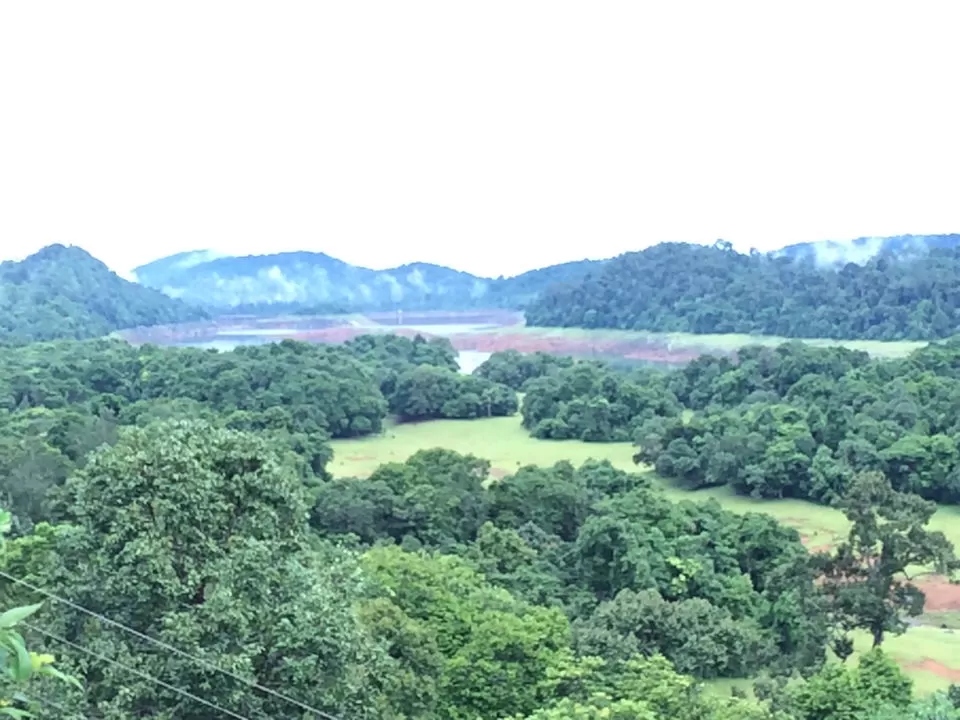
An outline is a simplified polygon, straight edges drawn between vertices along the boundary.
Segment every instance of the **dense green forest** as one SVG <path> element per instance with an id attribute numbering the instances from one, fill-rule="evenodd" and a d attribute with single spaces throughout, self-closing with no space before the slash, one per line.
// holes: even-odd
<path id="1" fill-rule="evenodd" d="M 516 353 L 495 354 L 473 377 L 459 375 L 449 342 L 377 335 L 334 347 L 290 342 L 220 351 L 129 345 L 115 340 L 67 341 L 0 348 L 0 476 L 11 536 L 0 548 L 0 599 L 16 625 L 43 671 L 26 679 L 12 665 L 1 695 L 45 718 L 318 717 L 448 720 L 601 720 L 870 720 L 959 718 L 960 692 L 914 699 L 910 682 L 882 652 L 884 636 L 905 630 L 905 618 L 922 610 L 922 594 L 899 574 L 907 563 L 926 563 L 946 573 L 958 564 L 945 537 L 926 528 L 934 506 L 869 466 L 852 468 L 835 501 L 851 520 L 850 538 L 832 554 L 808 554 L 795 531 L 762 514 L 734 515 L 713 502 L 670 502 L 647 475 L 626 473 L 603 461 L 524 468 L 494 480 L 488 460 L 437 448 L 379 468 L 368 479 L 329 477 L 330 438 L 381 432 L 385 418 L 471 417 L 516 411 L 516 389 L 525 392 L 524 420 L 547 435 L 597 436 L 626 428 L 625 441 L 711 411 L 722 396 L 727 409 L 775 399 L 813 373 L 836 378 L 875 367 L 862 354 L 787 346 L 731 362 L 709 357 L 678 373 L 620 372 L 599 363 Z M 705 692 L 700 680 L 757 676 L 753 698 Z M 826 658 L 849 656 L 851 631 L 872 633 L 875 651 L 841 664 Z M 957 363 L 947 346 L 925 355 L 936 379 Z M 874 541 L 892 550 L 883 564 L 872 562 Z M 78 681 L 66 684 L 50 667 Z M 737 370 L 753 381 L 732 381 Z"/>
<path id="2" fill-rule="evenodd" d="M 793 531 L 762 515 L 733 516 L 714 504 L 670 503 L 647 480 L 600 463 L 523 469 L 495 484 L 487 484 L 487 461 L 442 450 L 420 452 L 405 463 L 382 466 L 370 480 L 337 480 L 309 488 L 283 445 L 267 435 L 234 430 L 206 420 L 171 419 L 121 430 L 118 441 L 93 452 L 60 492 L 61 517 L 3 545 L 0 572 L 20 583 L 2 585 L 6 605 L 43 600 L 45 605 L 21 624 L 29 645 L 56 654 L 57 669 L 80 680 L 79 687 L 35 677 L 22 702 L 44 718 L 104 718 L 317 717 L 317 712 L 344 718 L 581 718 L 641 720 L 824 720 L 958 717 L 949 695 L 914 700 L 910 683 L 879 648 L 846 665 L 822 664 L 840 612 L 854 627 L 871 621 L 876 605 L 827 594 L 813 581 L 825 563 L 812 560 Z M 708 694 L 694 680 L 762 669 L 767 673 L 756 685 L 757 700 Z M 898 547 L 943 540 L 918 521 L 893 530 Z M 864 512 L 851 493 L 851 517 Z M 871 507 L 897 509 L 898 498 Z M 799 673 L 791 684 L 782 680 L 790 669 Z"/>
<path id="3" fill-rule="evenodd" d="M 79 248 L 51 245 L 20 262 L 0 262 L 0 343 L 21 342 L 67 338 L 81 339 L 102 336 L 123 328 L 190 321 L 206 317 L 206 313 L 158 292 L 124 280 L 112 272 L 102 263 Z"/>
<path id="4" fill-rule="evenodd" d="M 366 482 L 347 477 L 324 484 L 318 491 L 310 523 L 322 536 L 352 538 L 368 547 L 387 540 L 407 550 L 427 549 L 461 557 L 523 601 L 563 610 L 572 620 L 573 647 L 582 654 L 623 662 L 644 650 L 661 652 L 681 671 L 702 678 L 748 676 L 775 665 L 783 671 L 817 667 L 823 660 L 827 622 L 814 597 L 812 572 L 797 533 L 762 515 L 735 516 L 715 504 L 671 503 L 645 479 L 597 462 L 575 468 L 564 462 L 552 468 L 524 467 L 512 476 L 486 486 L 490 463 L 443 450 L 420 451 L 405 463 L 383 464 Z"/>
<path id="5" fill-rule="evenodd" d="M 802 338 L 874 339 L 886 340 L 943 338 L 957 333 L 960 326 L 960 247 L 933 247 L 911 257 L 882 253 L 862 265 L 819 266 L 813 258 L 736 253 L 726 242 L 711 247 L 667 242 L 638 252 L 624 254 L 591 271 L 583 280 L 552 286 L 525 309 L 529 325 L 704 333 L 750 333 Z"/>

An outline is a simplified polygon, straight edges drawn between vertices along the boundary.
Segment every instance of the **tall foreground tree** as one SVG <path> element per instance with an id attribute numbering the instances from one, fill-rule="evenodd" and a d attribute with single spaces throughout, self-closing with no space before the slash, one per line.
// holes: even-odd
<path id="1" fill-rule="evenodd" d="M 329 545 L 310 544 L 302 481 L 265 439 L 198 421 L 171 421 L 125 432 L 115 447 L 98 451 L 66 487 L 67 509 L 74 528 L 58 536 L 44 583 L 75 603 L 176 648 L 192 657 L 176 654 L 62 604 L 55 604 L 40 623 L 45 630 L 113 661 L 107 665 L 74 648 L 64 648 L 64 664 L 89 681 L 85 695 L 63 699 L 84 714 L 107 718 L 145 717 L 196 720 L 210 717 L 211 709 L 148 680 L 149 675 L 245 717 L 300 717 L 298 707 L 249 686 L 254 682 L 329 713 L 363 719 L 373 712 L 374 680 L 380 668 L 378 647 L 369 639 L 353 609 L 363 590 L 360 573 L 351 558 Z M 247 683 L 210 667 L 226 669 Z"/>
<path id="2" fill-rule="evenodd" d="M 824 577 L 823 590 L 830 599 L 839 626 L 845 632 L 859 627 L 871 633 L 874 647 L 881 645 L 887 632 L 899 634 L 907 629 L 906 618 L 922 614 L 925 598 L 923 592 L 912 582 L 910 573 L 923 569 L 949 575 L 960 568 L 953 546 L 941 532 L 928 530 L 927 526 L 936 509 L 936 505 L 913 494 L 895 491 L 883 473 L 869 472 L 856 476 L 841 505 L 852 525 L 847 540 L 838 547 L 833 555 L 821 554 L 818 558 Z"/>

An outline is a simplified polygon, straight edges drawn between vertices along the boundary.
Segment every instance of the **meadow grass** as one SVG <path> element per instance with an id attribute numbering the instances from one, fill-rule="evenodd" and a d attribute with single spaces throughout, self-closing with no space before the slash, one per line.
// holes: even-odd
<path id="1" fill-rule="evenodd" d="M 920 696 L 948 689 L 952 683 L 960 683 L 960 632 L 931 626 L 916 626 L 899 636 L 887 635 L 882 646 L 884 652 L 900 665 L 913 682 L 914 692 Z M 754 679 L 742 679 L 723 678 L 704 681 L 706 692 L 720 696 L 728 696 L 735 687 L 752 696 Z M 871 648 L 872 640 L 867 632 L 853 632 L 855 651 L 845 662 L 855 665 L 859 657 Z M 836 657 L 827 652 L 832 661 L 837 661 Z"/>
<path id="2" fill-rule="evenodd" d="M 884 652 L 888 654 L 902 666 L 914 682 L 914 691 L 919 694 L 926 694 L 947 688 L 953 682 L 960 682 L 960 634 L 948 629 L 929 626 L 916 626 L 899 636 L 888 636 L 883 643 Z M 847 662 L 855 661 L 858 654 L 870 649 L 872 639 L 865 633 L 856 633 L 854 637 L 856 652 Z"/>
<path id="3" fill-rule="evenodd" d="M 389 424 L 381 435 L 332 442 L 335 454 L 329 470 L 337 477 L 349 476 L 366 477 L 381 463 L 403 461 L 418 450 L 439 447 L 466 454 L 470 453 L 491 461 L 491 475 L 500 476 L 513 473 L 523 465 L 549 466 L 564 459 L 578 465 L 590 458 L 605 458 L 621 469 L 635 471 L 637 467 L 632 463 L 633 447 L 627 443 L 585 443 L 577 441 L 543 441 L 530 437 L 520 424 L 520 416 L 488 418 L 476 420 L 446 420 L 400 424 Z"/>
<path id="4" fill-rule="evenodd" d="M 615 467 L 632 472 L 650 472 L 649 468 L 639 467 L 632 460 L 634 449 L 629 443 L 586 443 L 578 441 L 546 441 L 533 438 L 522 428 L 519 415 L 507 417 L 472 420 L 447 420 L 402 424 L 389 423 L 382 435 L 332 442 L 335 456 L 329 468 L 335 477 L 367 477 L 382 463 L 403 461 L 418 450 L 440 447 L 489 459 L 493 478 L 511 474 L 524 465 L 549 466 L 564 459 L 577 466 L 591 458 L 609 460 Z M 939 626 L 960 627 L 960 612 L 930 612 L 920 620 L 926 625 L 913 627 L 900 637 L 889 636 L 883 647 L 903 666 L 914 680 L 917 691 L 923 693 L 945 688 L 949 685 L 951 670 L 960 681 L 960 634 Z M 840 511 L 800 500 L 761 500 L 735 495 L 727 486 L 691 492 L 657 479 L 671 499 L 715 500 L 728 510 L 739 513 L 758 512 L 765 513 L 798 530 L 809 548 L 827 547 L 846 535 L 850 525 Z M 960 548 L 960 507 L 939 507 L 930 527 L 941 531 Z M 711 691 L 728 693 L 733 685 L 749 689 L 751 680 L 708 682 Z M 870 648 L 870 639 L 865 633 L 854 637 L 858 653 Z"/>

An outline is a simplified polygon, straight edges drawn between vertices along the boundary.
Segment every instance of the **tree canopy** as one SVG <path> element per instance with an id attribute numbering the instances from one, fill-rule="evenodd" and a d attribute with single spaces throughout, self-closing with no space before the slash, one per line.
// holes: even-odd
<path id="1" fill-rule="evenodd" d="M 563 609 L 572 620 L 573 647 L 584 654 L 620 663 L 637 654 L 662 653 L 680 670 L 702 678 L 743 676 L 778 663 L 785 668 L 815 667 L 822 661 L 826 638 L 826 611 L 815 596 L 813 572 L 798 534 L 761 515 L 733 516 L 715 504 L 671 503 L 646 478 L 621 472 L 605 462 L 591 462 L 577 469 L 564 462 L 552 468 L 524 467 L 511 476 L 487 484 L 488 462 L 444 450 L 420 451 L 404 463 L 383 464 L 368 480 L 338 479 L 318 489 L 311 523 L 321 535 L 371 546 L 387 541 L 409 549 L 428 549 L 462 557 L 494 583 L 530 602 Z"/>
<path id="2" fill-rule="evenodd" d="M 507 350 L 493 353 L 474 370 L 474 375 L 508 386 L 518 391 L 522 391 L 528 381 L 551 374 L 574 365 L 571 357 L 552 355 L 544 352 L 522 353 L 515 350 Z"/>
<path id="3" fill-rule="evenodd" d="M 929 527 L 935 504 L 955 492 L 960 343 L 936 344 L 903 360 L 879 361 L 857 351 L 792 344 L 747 348 L 734 357 L 705 357 L 677 371 L 619 370 L 602 363 L 507 353 L 495 355 L 476 376 L 459 376 L 449 342 L 370 335 L 337 348 L 286 342 L 222 352 L 98 341 L 41 343 L 0 349 L 0 490 L 10 503 L 12 540 L 0 544 L 0 605 L 33 610 L 17 633 L 42 662 L 30 681 L 45 702 L 29 703 L 4 686 L 0 712 L 29 710 L 41 718 L 317 717 L 398 720 L 611 720 L 959 720 L 960 690 L 915 699 L 909 680 L 884 652 L 883 640 L 923 610 L 924 598 L 912 579 L 916 565 L 949 574 L 959 566 L 949 541 Z M 486 458 L 435 447 L 380 466 L 366 479 L 329 476 L 330 440 L 379 432 L 391 411 L 400 420 L 510 414 L 520 389 L 523 424 L 539 438 L 637 442 L 636 473 L 596 460 L 494 472 Z M 672 500 L 646 465 L 671 482 L 690 487 L 724 483 L 760 497 L 802 497 L 838 506 L 850 519 L 850 535 L 831 552 L 808 553 L 797 531 L 762 513 L 730 513 L 714 500 Z M 756 679 L 753 697 L 707 692 L 704 681 Z M 848 633 L 861 628 L 878 646 L 850 661 Z M 81 687 L 59 681 L 47 660 L 51 656 Z"/>
<path id="4" fill-rule="evenodd" d="M 118 428 L 183 417 L 208 420 L 223 427 L 254 432 L 275 438 L 299 459 L 302 474 L 308 482 L 324 478 L 332 454 L 328 439 L 380 433 L 390 412 L 402 421 L 438 417 L 470 418 L 512 414 L 517 410 L 516 393 L 507 386 L 456 372 L 455 356 L 449 342 L 370 335 L 341 347 L 293 342 L 239 347 L 229 352 L 145 345 L 137 348 L 119 340 L 64 341 L 0 347 L 0 486 L 18 527 L 53 517 L 51 494 L 84 459 L 90 450 L 116 441 Z"/>
<path id="5" fill-rule="evenodd" d="M 70 693 L 63 699 L 79 712 L 107 717 L 208 718 L 211 710 L 143 678 L 161 677 L 172 686 L 202 689 L 204 700 L 244 716 L 290 716 L 287 704 L 189 659 L 206 658 L 255 684 L 281 689 L 310 706 L 351 717 L 374 717 L 376 674 L 385 658 L 365 630 L 355 606 L 365 590 L 354 558 L 328 544 L 312 542 L 308 532 L 306 491 L 296 472 L 263 438 L 199 421 L 173 420 L 125 430 L 116 446 L 98 451 L 64 486 L 66 532 L 56 536 L 46 553 L 39 584 L 76 604 L 53 603 L 40 616 L 45 636 L 63 639 L 64 666 L 88 681 L 83 693 Z M 158 654 L 139 635 L 124 633 L 76 610 L 77 605 L 181 651 L 182 655 Z M 72 649 L 77 645 L 122 662 L 108 666 Z"/>
<path id="6" fill-rule="evenodd" d="M 288 455 L 271 439 L 200 420 L 173 419 L 122 429 L 117 444 L 97 449 L 62 489 L 62 524 L 40 526 L 1 549 L 0 568 L 30 583 L 17 597 L 30 600 L 29 586 L 53 591 L 55 599 L 38 612 L 36 642 L 60 651 L 58 665 L 84 681 L 82 690 L 61 684 L 44 690 L 62 716 L 207 718 L 215 707 L 246 717 L 295 717 L 306 706 L 338 717 L 416 719 L 615 717 L 648 720 L 821 720 L 958 717 L 947 695 L 914 701 L 909 680 L 877 649 L 854 666 L 825 663 L 829 597 L 814 583 L 817 567 L 795 533 L 764 514 L 729 514 L 715 503 L 671 502 L 648 479 L 593 460 L 581 466 L 526 467 L 491 484 L 488 461 L 439 449 L 419 452 L 405 462 L 385 465 L 369 480 L 328 481 L 316 492 L 304 486 Z M 697 679 L 758 674 L 781 679 L 757 681 L 757 700 L 706 694 Z M 798 670 L 805 679 L 783 680 Z"/>

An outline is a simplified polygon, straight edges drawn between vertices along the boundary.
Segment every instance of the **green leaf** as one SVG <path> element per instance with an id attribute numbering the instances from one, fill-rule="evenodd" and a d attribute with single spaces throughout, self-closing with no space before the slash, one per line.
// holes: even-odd
<path id="1" fill-rule="evenodd" d="M 6 629 L 14 627 L 20 622 L 38 611 L 42 607 L 42 603 L 28 606 L 15 607 L 0 614 L 0 629 Z"/>
<path id="2" fill-rule="evenodd" d="M 14 678 L 18 681 L 25 681 L 30 678 L 33 672 L 33 662 L 30 654 L 22 642 L 15 642 L 17 657 L 17 661 L 12 667 Z"/>
<path id="3" fill-rule="evenodd" d="M 17 718 L 29 718 L 34 717 L 32 714 L 24 710 L 10 707 L 2 707 L 0 710 L 0 715 Z"/>
<path id="4" fill-rule="evenodd" d="M 56 678 L 57 679 L 70 684 L 81 690 L 83 689 L 82 683 L 75 677 L 68 675 L 49 665 L 45 665 L 41 670 L 39 674 Z"/>

